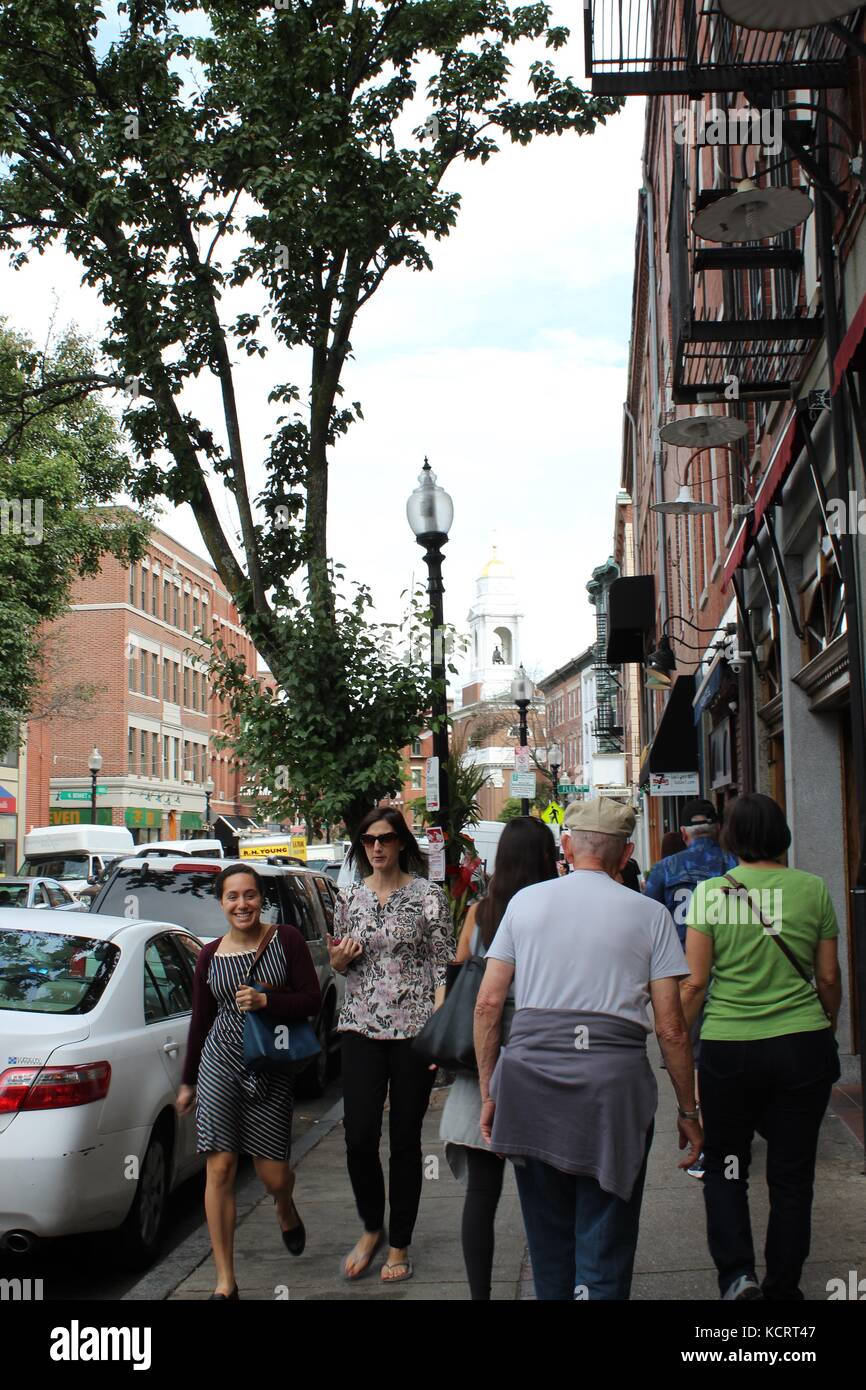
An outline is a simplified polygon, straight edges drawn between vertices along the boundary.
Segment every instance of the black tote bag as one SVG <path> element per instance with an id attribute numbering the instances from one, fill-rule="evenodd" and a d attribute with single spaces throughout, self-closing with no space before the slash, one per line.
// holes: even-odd
<path id="1" fill-rule="evenodd" d="M 477 1070 L 473 1036 L 475 1006 L 485 968 L 485 957 L 473 956 L 461 966 L 454 982 L 441 1007 L 433 1013 L 421 1031 L 413 1040 L 413 1047 L 431 1064 L 435 1063 L 447 1070 Z"/>

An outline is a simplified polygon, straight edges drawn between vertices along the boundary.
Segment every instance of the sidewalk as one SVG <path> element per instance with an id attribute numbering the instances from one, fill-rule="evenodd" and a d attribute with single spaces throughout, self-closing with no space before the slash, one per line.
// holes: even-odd
<path id="1" fill-rule="evenodd" d="M 237 1275 L 242 1298 L 337 1300 L 464 1300 L 468 1298 L 460 1244 L 460 1222 L 464 1190 L 452 1177 L 437 1137 L 444 1094 L 439 1091 L 426 1118 L 422 1143 L 428 1172 L 412 1252 L 416 1277 L 399 1286 L 385 1287 L 379 1279 L 380 1253 L 369 1276 L 350 1285 L 340 1277 L 340 1261 L 357 1239 L 358 1222 L 346 1172 L 343 1127 L 338 1123 L 299 1164 L 297 1198 L 309 1234 L 305 1255 L 295 1260 L 282 1248 L 271 1201 L 264 1196 L 238 1224 Z M 649 1050 L 658 1079 L 660 1101 L 648 1171 L 632 1297 L 637 1300 L 717 1300 L 716 1274 L 707 1250 L 701 1183 L 677 1169 L 676 1106 L 668 1075 L 658 1067 L 659 1055 L 653 1038 Z M 812 1247 L 802 1286 L 807 1299 L 826 1300 L 828 1280 L 857 1270 L 866 1275 L 866 1183 L 861 1150 L 840 1118 L 829 1110 L 822 1132 L 816 1176 Z M 497 1301 L 534 1298 L 513 1172 L 509 1166 L 497 1219 L 493 1295 Z M 760 1259 L 768 1207 L 764 1179 L 764 1142 L 756 1138 L 750 1192 L 757 1251 Z M 201 1299 L 213 1291 L 213 1262 L 208 1256 L 172 1292 L 173 1299 Z"/>

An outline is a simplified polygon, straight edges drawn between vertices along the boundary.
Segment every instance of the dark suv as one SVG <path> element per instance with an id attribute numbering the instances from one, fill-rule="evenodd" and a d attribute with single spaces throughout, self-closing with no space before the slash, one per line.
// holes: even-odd
<path id="1" fill-rule="evenodd" d="M 124 858 L 118 862 L 91 905 L 90 911 L 107 915 L 135 917 L 167 922 L 184 928 L 205 941 L 225 934 L 229 928 L 212 891 L 215 877 L 230 861 L 171 856 Z M 322 991 L 322 1009 L 313 1023 L 323 1050 L 302 1076 L 305 1090 L 321 1096 L 327 1081 L 330 1058 L 340 1040 L 334 1030 L 345 987 L 343 977 L 336 974 L 330 964 L 325 935 L 332 933 L 336 888 L 324 873 L 254 862 L 265 886 L 262 921 L 268 924 L 283 923 L 295 926 L 307 941 Z"/>

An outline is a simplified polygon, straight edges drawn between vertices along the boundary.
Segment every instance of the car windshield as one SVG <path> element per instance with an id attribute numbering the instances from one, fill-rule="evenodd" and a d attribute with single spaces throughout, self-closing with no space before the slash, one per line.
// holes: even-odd
<path id="1" fill-rule="evenodd" d="M 55 879 L 86 879 L 89 872 L 89 856 L 85 853 L 76 854 L 68 853 L 63 855 L 43 856 L 36 856 L 25 859 L 19 871 L 22 876 L 45 876 Z"/>
<path id="2" fill-rule="evenodd" d="M 28 884 L 7 880 L 0 880 L 0 907 L 26 907 L 28 902 L 29 888 Z"/>
<path id="3" fill-rule="evenodd" d="M 188 870 L 154 872 L 144 860 L 141 868 L 122 868 L 110 881 L 94 905 L 96 913 L 129 916 L 168 922 L 183 927 L 199 936 L 213 937 L 225 934 L 228 925 L 213 892 L 216 872 Z"/>
<path id="4" fill-rule="evenodd" d="M 111 942 L 49 932 L 0 931 L 0 1010 L 49 1013 L 82 1014 L 90 1011 L 101 996 L 120 956 L 119 948 Z"/>

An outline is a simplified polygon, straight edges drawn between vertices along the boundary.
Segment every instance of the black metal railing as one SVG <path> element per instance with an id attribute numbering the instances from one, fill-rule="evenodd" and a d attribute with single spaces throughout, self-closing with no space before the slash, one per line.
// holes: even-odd
<path id="1" fill-rule="evenodd" d="M 773 90 L 846 86 L 850 75 L 850 54 L 843 33 L 857 34 L 862 26 L 862 8 L 830 28 L 821 25 L 788 33 L 753 31 L 733 24 L 721 13 L 717 0 L 584 0 L 586 74 L 596 95 L 623 95 Z"/>

